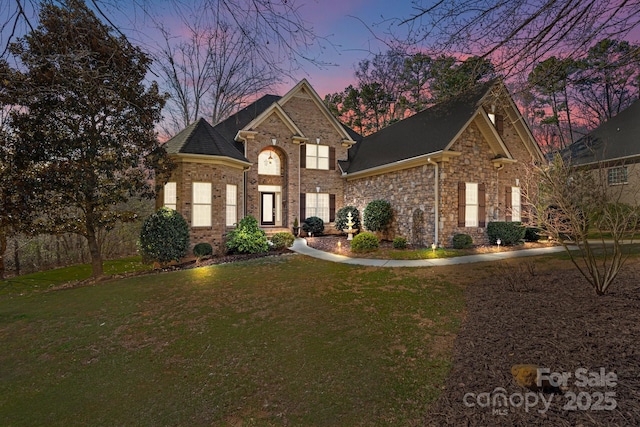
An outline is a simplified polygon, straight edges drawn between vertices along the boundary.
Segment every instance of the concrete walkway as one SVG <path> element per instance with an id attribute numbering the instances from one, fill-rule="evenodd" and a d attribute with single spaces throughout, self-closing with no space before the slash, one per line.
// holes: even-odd
<path id="1" fill-rule="evenodd" d="M 356 265 L 383 267 L 429 267 L 495 261 L 519 257 L 542 255 L 564 251 L 563 246 L 556 246 L 491 253 L 445 258 L 422 260 L 397 260 L 354 258 L 322 251 L 309 247 L 305 239 L 301 238 L 296 238 L 293 245 L 290 249 L 297 253 L 320 259 L 327 261 Z"/>

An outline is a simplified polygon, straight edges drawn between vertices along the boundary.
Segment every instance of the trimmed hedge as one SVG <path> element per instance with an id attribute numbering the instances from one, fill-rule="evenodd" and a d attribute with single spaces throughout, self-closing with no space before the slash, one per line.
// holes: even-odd
<path id="1" fill-rule="evenodd" d="M 137 245 L 145 263 L 155 261 L 163 265 L 173 261 L 178 261 L 187 254 L 189 246 L 189 227 L 186 221 L 179 212 L 169 208 L 163 207 L 144 220 Z"/>
<path id="2" fill-rule="evenodd" d="M 273 235 L 271 239 L 273 249 L 278 250 L 291 247 L 296 237 L 292 233 L 288 232 L 280 232 Z"/>
<path id="3" fill-rule="evenodd" d="M 269 248 L 268 240 L 264 231 L 259 228 L 257 220 L 252 216 L 249 215 L 240 220 L 236 228 L 227 234 L 227 239 L 226 246 L 228 251 L 232 253 L 261 253 L 268 252 Z"/>
<path id="4" fill-rule="evenodd" d="M 525 229 L 524 240 L 528 242 L 535 242 L 539 241 L 541 237 L 539 233 L 542 231 L 538 228 L 532 227 L 526 227 Z"/>
<path id="5" fill-rule="evenodd" d="M 505 245 L 507 246 L 517 244 L 524 238 L 526 229 L 520 222 L 489 222 L 487 226 L 487 232 L 490 243 L 494 245 L 497 244 L 497 239 L 501 239 L 501 245 Z"/>
<path id="6" fill-rule="evenodd" d="M 376 235 L 372 233 L 368 232 L 362 232 L 355 236 L 351 242 L 351 250 L 354 252 L 367 252 L 377 250 L 379 247 L 379 241 Z"/>
<path id="7" fill-rule="evenodd" d="M 395 237 L 392 244 L 394 249 L 405 249 L 407 246 L 407 242 L 406 238 L 402 237 Z"/>
<path id="8" fill-rule="evenodd" d="M 321 235 L 324 230 L 324 223 L 322 219 L 316 216 L 311 216 L 313 217 L 306 218 L 302 225 L 303 230 L 308 233 L 313 233 L 314 236 Z"/>
<path id="9" fill-rule="evenodd" d="M 387 200 L 372 200 L 365 208 L 363 214 L 363 224 L 366 229 L 370 231 L 379 232 L 385 231 L 391 222 L 393 217 L 393 213 L 391 205 Z"/>
<path id="10" fill-rule="evenodd" d="M 196 244 L 193 249 L 193 253 L 196 258 L 201 258 L 205 256 L 210 256 L 213 254 L 213 250 L 211 244 L 205 242 L 201 242 L 201 243 Z"/>
<path id="11" fill-rule="evenodd" d="M 459 233 L 461 234 L 456 234 L 454 235 L 452 240 L 453 246 L 455 249 L 464 249 L 469 248 L 473 245 L 473 240 L 471 236 L 467 234 L 465 234 Z"/>

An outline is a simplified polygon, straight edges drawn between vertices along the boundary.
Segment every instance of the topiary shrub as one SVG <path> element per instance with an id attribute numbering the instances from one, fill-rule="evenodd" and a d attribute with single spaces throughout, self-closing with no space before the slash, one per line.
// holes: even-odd
<path id="1" fill-rule="evenodd" d="M 312 233 L 314 235 L 319 235 L 323 233 L 324 229 L 324 223 L 322 219 L 316 216 L 313 216 L 306 219 L 305 220 L 302 225 L 303 230 L 308 233 Z"/>
<path id="2" fill-rule="evenodd" d="M 351 242 L 351 250 L 354 252 L 367 252 L 377 250 L 379 247 L 379 241 L 376 235 L 372 233 L 368 232 L 363 232 L 355 236 Z"/>
<path id="3" fill-rule="evenodd" d="M 213 254 L 213 250 L 211 244 L 205 242 L 201 242 L 201 243 L 196 244 L 193 249 L 193 253 L 196 258 L 200 259 L 206 256 L 210 256 Z"/>
<path id="4" fill-rule="evenodd" d="M 541 231 L 539 228 L 531 227 L 526 227 L 525 230 L 524 236 L 524 240 L 528 242 L 535 242 L 539 241 L 541 237 L 539 233 Z"/>
<path id="5" fill-rule="evenodd" d="M 459 234 L 455 234 L 452 239 L 453 243 L 453 247 L 456 249 L 464 249 L 469 248 L 473 245 L 473 240 L 471 236 L 467 234 L 461 234 L 463 233 Z"/>
<path id="6" fill-rule="evenodd" d="M 392 243 L 394 249 L 405 249 L 407 246 L 407 242 L 406 238 L 402 237 L 395 237 Z"/>
<path id="7" fill-rule="evenodd" d="M 259 228 L 257 220 L 252 216 L 249 215 L 240 220 L 236 228 L 227 234 L 226 249 L 232 253 L 259 253 L 268 252 L 269 246 L 265 232 Z"/>
<path id="8" fill-rule="evenodd" d="M 519 222 L 489 222 L 487 225 L 487 233 L 491 244 L 497 244 L 497 239 L 501 239 L 501 245 L 513 245 L 519 243 L 524 238 L 525 232 L 525 227 Z"/>
<path id="9" fill-rule="evenodd" d="M 363 214 L 363 224 L 366 229 L 370 231 L 379 232 L 385 231 L 391 222 L 393 215 L 392 209 L 390 203 L 385 200 L 373 200 L 365 208 Z"/>
<path id="10" fill-rule="evenodd" d="M 189 246 L 189 228 L 187 223 L 180 213 L 172 209 L 163 207 L 147 218 L 143 223 L 138 242 L 138 248 L 145 262 L 157 262 L 164 265 L 172 261 L 178 261 L 187 254 Z"/>
<path id="11" fill-rule="evenodd" d="M 273 249 L 278 250 L 284 249 L 292 246 L 295 239 L 295 237 L 292 233 L 286 232 L 280 232 L 273 235 L 271 239 Z"/>
<path id="12" fill-rule="evenodd" d="M 347 216 L 350 211 L 352 215 L 352 221 L 355 223 L 352 225 L 353 229 L 360 229 L 361 224 L 359 211 L 356 207 L 352 206 L 344 206 L 336 212 L 335 224 L 335 228 L 340 231 L 348 229 L 348 225 L 347 224 L 348 220 Z"/>

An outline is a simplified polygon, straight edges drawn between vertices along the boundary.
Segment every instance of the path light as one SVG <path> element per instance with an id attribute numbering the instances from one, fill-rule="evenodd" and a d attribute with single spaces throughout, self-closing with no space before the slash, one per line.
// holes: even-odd
<path id="1" fill-rule="evenodd" d="M 435 253 L 436 247 L 437 247 L 436 243 L 432 243 L 431 247 L 433 252 Z"/>
<path id="2" fill-rule="evenodd" d="M 338 248 L 338 251 L 341 252 L 341 245 L 342 247 L 340 240 L 337 244 Z"/>
<path id="3" fill-rule="evenodd" d="M 498 248 L 499 248 L 501 244 L 501 240 L 499 237 L 496 241 L 496 242 L 498 246 Z"/>

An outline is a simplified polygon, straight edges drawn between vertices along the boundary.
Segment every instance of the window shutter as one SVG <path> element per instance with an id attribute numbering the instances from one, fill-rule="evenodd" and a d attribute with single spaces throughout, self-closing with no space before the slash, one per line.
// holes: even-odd
<path id="1" fill-rule="evenodd" d="M 512 190 L 510 186 L 506 186 L 505 191 L 505 221 L 510 222 L 512 221 L 511 208 L 512 210 Z"/>
<path id="2" fill-rule="evenodd" d="M 306 145 L 302 144 L 300 147 L 300 168 L 306 168 Z"/>
<path id="3" fill-rule="evenodd" d="M 329 147 L 329 169 L 331 170 L 335 170 L 336 168 L 336 152 L 335 147 Z"/>
<path id="4" fill-rule="evenodd" d="M 478 226 L 483 229 L 486 225 L 486 212 L 485 189 L 485 184 L 481 182 L 478 186 Z"/>
<path id="5" fill-rule="evenodd" d="M 504 120 L 502 115 L 496 114 L 495 119 L 496 120 L 495 125 L 497 131 L 502 137 L 503 133 L 504 125 Z"/>
<path id="6" fill-rule="evenodd" d="M 336 206 L 335 202 L 336 202 L 335 198 L 335 194 L 329 194 L 329 211 L 330 221 L 328 222 L 335 222 L 335 216 Z"/>
<path id="7" fill-rule="evenodd" d="M 458 187 L 458 227 L 465 227 L 465 216 L 466 194 L 466 187 L 465 182 L 459 182 Z"/>
<path id="8" fill-rule="evenodd" d="M 300 221 L 298 222 L 303 223 L 306 218 L 306 194 L 304 193 L 300 193 Z"/>

